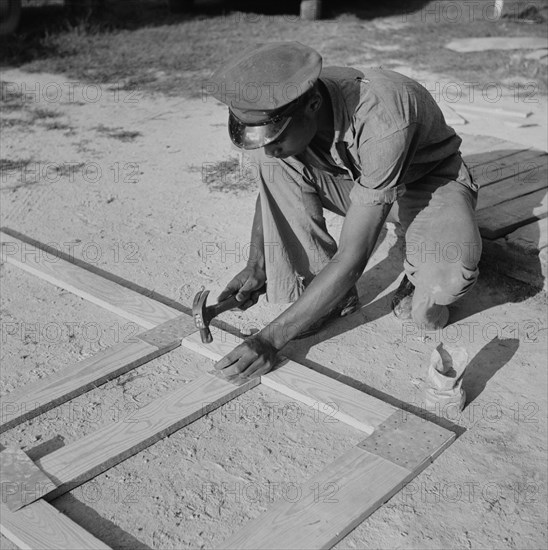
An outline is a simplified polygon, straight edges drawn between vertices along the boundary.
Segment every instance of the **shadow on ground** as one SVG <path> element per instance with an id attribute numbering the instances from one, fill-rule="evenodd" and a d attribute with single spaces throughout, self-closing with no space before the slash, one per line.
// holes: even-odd
<path id="1" fill-rule="evenodd" d="M 467 396 L 466 407 L 472 402 L 482 393 L 486 386 L 488 381 L 502 368 L 509 362 L 517 351 L 519 344 L 519 338 L 502 338 L 496 337 L 485 345 L 472 359 L 466 368 L 462 386 Z"/>

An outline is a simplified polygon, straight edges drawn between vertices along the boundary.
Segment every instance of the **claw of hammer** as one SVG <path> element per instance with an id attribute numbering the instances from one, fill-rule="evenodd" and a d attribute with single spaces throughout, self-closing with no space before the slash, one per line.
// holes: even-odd
<path id="1" fill-rule="evenodd" d="M 207 298 L 209 294 L 209 290 L 202 290 L 197 293 L 194 299 L 192 310 L 195 326 L 199 329 L 202 342 L 205 343 L 211 343 L 213 340 L 209 326 L 210 323 L 213 318 L 223 312 L 238 306 L 239 304 L 234 295 L 225 300 L 215 305 L 208 307 L 206 307 Z"/>

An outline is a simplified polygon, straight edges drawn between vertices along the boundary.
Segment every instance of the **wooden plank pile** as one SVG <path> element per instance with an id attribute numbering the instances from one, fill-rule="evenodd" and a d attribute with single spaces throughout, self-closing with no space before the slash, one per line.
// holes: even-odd
<path id="1" fill-rule="evenodd" d="M 490 268 L 495 267 L 503 274 L 528 283 L 535 287 L 548 289 L 547 265 L 548 261 L 548 153 L 534 148 L 525 148 L 502 140 L 480 136 L 465 136 L 462 147 L 463 157 L 469 168 L 475 181 L 480 185 L 477 208 L 477 218 L 483 241 L 483 254 L 482 263 Z"/>

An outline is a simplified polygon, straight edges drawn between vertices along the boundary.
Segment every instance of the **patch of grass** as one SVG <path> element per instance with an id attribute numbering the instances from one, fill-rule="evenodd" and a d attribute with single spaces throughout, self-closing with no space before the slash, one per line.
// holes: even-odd
<path id="1" fill-rule="evenodd" d="M 74 130 L 74 127 L 68 124 L 58 121 L 54 121 L 50 122 L 47 122 L 42 125 L 48 130 L 61 130 L 65 131 L 66 130 L 70 131 Z"/>
<path id="2" fill-rule="evenodd" d="M 73 175 L 80 171 L 85 167 L 85 163 L 71 164 L 73 163 L 62 163 L 55 167 L 55 171 L 59 176 L 64 177 L 70 177 L 72 182 Z"/>
<path id="3" fill-rule="evenodd" d="M 5 129 L 9 128 L 22 127 L 26 127 L 32 129 L 33 124 L 31 120 L 26 119 L 16 118 L 7 118 L 3 117 L 0 121 L 0 128 Z"/>
<path id="4" fill-rule="evenodd" d="M 513 61 L 518 53 L 510 51 L 459 53 L 445 49 L 444 45 L 452 39 L 479 36 L 513 37 L 526 35 L 545 36 L 545 24 L 523 24 L 518 18 L 506 17 L 493 22 L 491 12 L 493 0 L 456 0 L 449 3 L 394 0 L 383 2 L 326 2 L 328 18 L 320 21 L 300 21 L 295 17 L 298 1 L 275 6 L 272 10 L 278 14 L 250 13 L 247 9 L 257 10 L 257 4 L 219 2 L 213 11 L 181 15 L 169 14 L 164 1 L 138 0 L 130 11 L 116 3 L 98 18 L 69 22 L 49 30 L 38 38 L 30 35 L 19 38 L 18 47 L 10 46 L 3 55 L 9 64 L 21 66 L 24 70 L 66 73 L 70 78 L 102 83 L 117 82 L 125 89 L 149 91 L 187 97 L 201 97 L 212 72 L 230 57 L 259 42 L 285 40 L 297 40 L 316 48 L 324 57 L 325 65 L 385 66 L 409 65 L 417 69 L 449 75 L 462 82 L 507 83 L 509 78 L 538 81 L 538 92 L 547 93 L 546 68 L 538 60 Z M 546 0 L 535 0 L 541 14 L 545 13 Z M 506 0 L 504 9 L 513 14 L 513 2 Z M 244 11 L 224 13 L 232 6 L 238 6 Z M 392 52 L 395 43 L 401 48 Z M 122 17 L 116 10 L 126 11 Z M 288 9 L 285 15 L 278 12 Z"/>
<path id="5" fill-rule="evenodd" d="M 31 159 L 18 160 L 0 159 L 0 172 L 2 173 L 9 172 L 18 171 L 26 167 L 34 161 Z"/>
<path id="6" fill-rule="evenodd" d="M 61 115 L 57 112 L 43 107 L 39 107 L 32 110 L 32 116 L 34 121 L 41 120 L 47 120 L 60 117 Z"/>
<path id="7" fill-rule="evenodd" d="M 213 163 L 205 163 L 200 167 L 190 167 L 190 171 L 201 171 L 202 181 L 208 188 L 211 192 L 233 193 L 237 194 L 254 192 L 256 188 L 254 181 L 250 178 L 250 174 L 246 172 L 245 165 L 241 167 L 239 157 L 231 157 L 227 160 L 223 160 Z"/>
<path id="8" fill-rule="evenodd" d="M 31 107 L 35 101 L 30 101 L 20 88 L 8 82 L 0 81 L 0 108 L 2 115 L 1 126 L 4 128 L 27 126 L 32 127 L 35 122 L 45 120 L 47 126 L 60 128 L 61 123 L 50 121 L 61 116 L 58 112 L 42 107 Z M 4 115 L 12 113 L 21 113 L 24 117 L 10 118 Z"/>
<path id="9" fill-rule="evenodd" d="M 96 131 L 109 137 L 125 142 L 132 142 L 138 137 L 142 135 L 139 131 L 129 131 L 119 127 L 113 128 L 107 127 L 103 125 L 100 125 L 94 128 Z"/>
<path id="10" fill-rule="evenodd" d="M 17 111 L 21 109 L 25 103 L 23 95 L 18 86 L 13 86 L 11 83 L 0 80 L 0 107 L 2 114 Z"/>
<path id="11" fill-rule="evenodd" d="M 2 190 L 15 189 L 30 184 L 36 183 L 36 179 L 31 177 L 29 182 L 25 176 L 25 169 L 31 164 L 37 162 L 29 158 L 25 159 L 13 160 L 1 158 L 0 161 L 0 182 L 2 186 Z M 24 184 L 9 185 L 5 186 L 4 184 L 11 178 L 9 177 L 17 174 L 21 174 Z"/>

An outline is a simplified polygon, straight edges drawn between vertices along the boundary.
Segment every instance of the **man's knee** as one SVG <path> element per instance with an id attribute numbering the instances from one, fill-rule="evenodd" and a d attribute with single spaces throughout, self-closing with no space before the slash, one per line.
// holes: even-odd
<path id="1" fill-rule="evenodd" d="M 418 285 L 428 290 L 437 305 L 448 305 L 456 301 L 470 290 L 477 280 L 479 273 L 478 267 L 470 268 L 460 263 L 441 263 L 435 266 L 423 266 L 419 273 L 415 275 Z"/>

